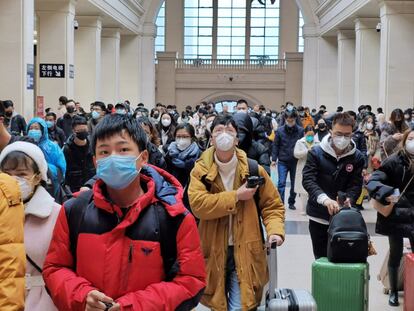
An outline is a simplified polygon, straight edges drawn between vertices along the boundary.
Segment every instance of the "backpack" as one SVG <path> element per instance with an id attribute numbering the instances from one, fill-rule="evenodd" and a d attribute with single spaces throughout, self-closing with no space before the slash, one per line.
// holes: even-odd
<path id="1" fill-rule="evenodd" d="M 160 203 L 155 203 L 158 219 L 160 232 L 159 233 L 159 240 L 163 262 L 165 277 L 166 275 L 165 281 L 169 282 L 173 280 L 179 270 L 179 264 L 177 261 L 177 248 L 176 235 L 181 224 L 188 213 L 187 211 L 174 217 L 170 216 L 163 205 Z M 65 204 L 66 206 L 70 205 L 70 211 L 68 217 L 69 236 L 70 242 L 70 247 L 74 263 L 73 265 L 76 270 L 76 257 L 77 243 L 80 229 L 86 209 L 92 203 L 93 197 L 93 190 L 87 190 L 89 191 L 80 192 L 78 196 Z M 139 221 L 140 217 L 136 220 Z"/>
<path id="2" fill-rule="evenodd" d="M 254 196 L 254 199 L 256 207 L 259 222 L 259 226 L 263 244 L 265 243 L 263 226 L 262 223 L 261 210 L 259 205 L 260 199 L 259 195 L 259 191 L 257 190 Z M 257 161 L 249 158 L 248 159 L 249 176 L 259 176 L 259 165 Z M 211 184 L 210 183 L 206 181 L 206 176 L 202 176 L 201 180 L 205 186 L 207 191 L 210 192 L 211 188 Z M 198 225 L 199 221 L 196 217 L 196 219 Z"/>
<path id="3" fill-rule="evenodd" d="M 366 224 L 361 214 L 358 210 L 351 208 L 343 208 L 334 216 L 333 216 L 329 226 L 328 233 L 327 255 L 329 260 L 334 263 L 364 263 L 367 261 L 368 253 L 368 242 L 369 238 Z"/>

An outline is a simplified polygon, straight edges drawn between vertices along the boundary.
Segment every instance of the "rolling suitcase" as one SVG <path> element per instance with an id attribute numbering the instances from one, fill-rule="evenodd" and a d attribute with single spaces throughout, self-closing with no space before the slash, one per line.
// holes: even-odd
<path id="1" fill-rule="evenodd" d="M 414 310 L 414 255 L 413 253 L 405 255 L 405 260 L 404 281 L 404 311 L 410 311 Z"/>
<path id="2" fill-rule="evenodd" d="M 277 288 L 277 250 L 276 243 L 273 243 L 269 251 L 268 261 L 269 269 L 269 290 L 266 295 L 266 311 L 286 311 L 290 310 L 303 311 L 316 311 L 317 309 L 316 303 L 311 294 L 305 290 L 297 290 L 291 289 Z"/>
<path id="3" fill-rule="evenodd" d="M 338 264 L 329 262 L 327 258 L 320 258 L 312 264 L 312 294 L 316 301 L 319 311 L 368 311 L 369 265 L 366 263 L 351 263 L 353 264 L 338 263 Z"/>

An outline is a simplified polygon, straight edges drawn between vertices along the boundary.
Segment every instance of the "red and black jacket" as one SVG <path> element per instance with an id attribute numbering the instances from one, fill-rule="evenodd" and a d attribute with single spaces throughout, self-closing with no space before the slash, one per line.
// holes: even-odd
<path id="1" fill-rule="evenodd" d="M 120 208 L 108 200 L 106 194 L 106 185 L 99 179 L 93 189 L 93 201 L 81 207 L 82 211 L 74 210 L 80 205 L 76 199 L 66 202 L 59 216 L 55 227 L 51 244 L 44 265 L 43 276 L 52 298 L 59 310 L 85 310 L 86 296 L 92 290 L 97 289 L 121 304 L 121 310 L 160 310 L 190 310 L 198 304 L 206 284 L 205 267 L 196 224 L 192 215 L 187 212 L 181 200 L 183 191 L 177 180 L 165 171 L 148 165 L 141 172 L 141 182 L 146 193 L 136 200 L 124 217 Z M 165 256 L 160 231 L 171 226 L 165 224 L 166 218 L 156 209 L 164 209 L 168 221 L 181 218 L 175 232 L 171 232 L 176 238 L 176 261 L 173 277 L 166 275 Z M 77 221 L 73 221 L 73 214 L 81 215 L 76 217 Z M 73 238 L 73 231 L 77 236 Z"/>

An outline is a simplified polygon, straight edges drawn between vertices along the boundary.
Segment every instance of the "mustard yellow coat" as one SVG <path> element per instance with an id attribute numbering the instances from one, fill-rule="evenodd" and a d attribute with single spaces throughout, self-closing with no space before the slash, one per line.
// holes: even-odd
<path id="1" fill-rule="evenodd" d="M 227 301 L 225 293 L 225 273 L 228 244 L 229 215 L 233 215 L 233 225 L 234 255 L 238 277 L 240 282 L 241 297 L 243 310 L 249 310 L 257 306 L 261 302 L 263 287 L 268 281 L 266 253 L 261 236 L 257 212 L 254 199 L 237 202 L 236 190 L 232 191 L 226 191 L 221 180 L 214 158 L 215 148 L 211 147 L 203 153 L 192 171 L 188 194 L 191 208 L 196 217 L 200 218 L 199 227 L 199 232 L 207 270 L 207 286 L 201 302 L 213 310 L 220 311 L 227 311 Z M 265 178 L 265 184 L 259 188 L 260 207 L 264 225 L 268 236 L 275 234 L 284 237 L 284 207 L 278 192 L 264 169 L 259 166 L 259 174 Z M 247 158 L 245 153 L 241 149 L 236 149 L 238 163 L 234 185 L 234 189 L 238 189 L 244 182 L 249 173 Z M 201 180 L 211 184 L 210 192 L 208 192 L 205 185 Z"/>
<path id="2" fill-rule="evenodd" d="M 26 260 L 24 242 L 24 209 L 18 184 L 15 178 L 0 172 L 0 310 L 11 311 L 24 310 L 25 286 L 25 272 Z"/>

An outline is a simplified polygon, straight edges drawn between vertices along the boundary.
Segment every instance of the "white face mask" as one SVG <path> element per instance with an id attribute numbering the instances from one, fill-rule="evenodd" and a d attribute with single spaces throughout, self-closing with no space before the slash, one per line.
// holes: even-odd
<path id="1" fill-rule="evenodd" d="M 27 200 L 33 192 L 33 187 L 30 182 L 26 179 L 22 177 L 16 176 L 13 177 L 17 180 L 17 181 L 19 185 L 23 201 Z"/>
<path id="2" fill-rule="evenodd" d="M 373 124 L 371 123 L 367 123 L 366 126 L 367 131 L 368 130 L 372 130 L 373 128 Z"/>
<path id="3" fill-rule="evenodd" d="M 412 155 L 414 155 L 414 140 L 407 140 L 405 146 L 405 148 L 408 153 Z"/>
<path id="4" fill-rule="evenodd" d="M 340 137 L 335 137 L 333 138 L 333 142 L 336 148 L 338 148 L 340 150 L 345 150 L 349 145 L 351 141 L 351 138 L 348 138 L 344 136 L 338 136 Z"/>
<path id="5" fill-rule="evenodd" d="M 235 137 L 225 132 L 223 132 L 216 137 L 216 147 L 217 149 L 225 152 L 230 150 L 234 147 L 234 143 Z"/>
<path id="6" fill-rule="evenodd" d="M 176 141 L 177 148 L 181 151 L 183 151 L 188 148 L 191 144 L 192 143 L 191 138 L 177 138 Z"/>
<path id="7" fill-rule="evenodd" d="M 171 120 L 167 119 L 162 119 L 162 121 L 161 122 L 164 127 L 166 127 L 170 126 L 171 122 Z"/>

